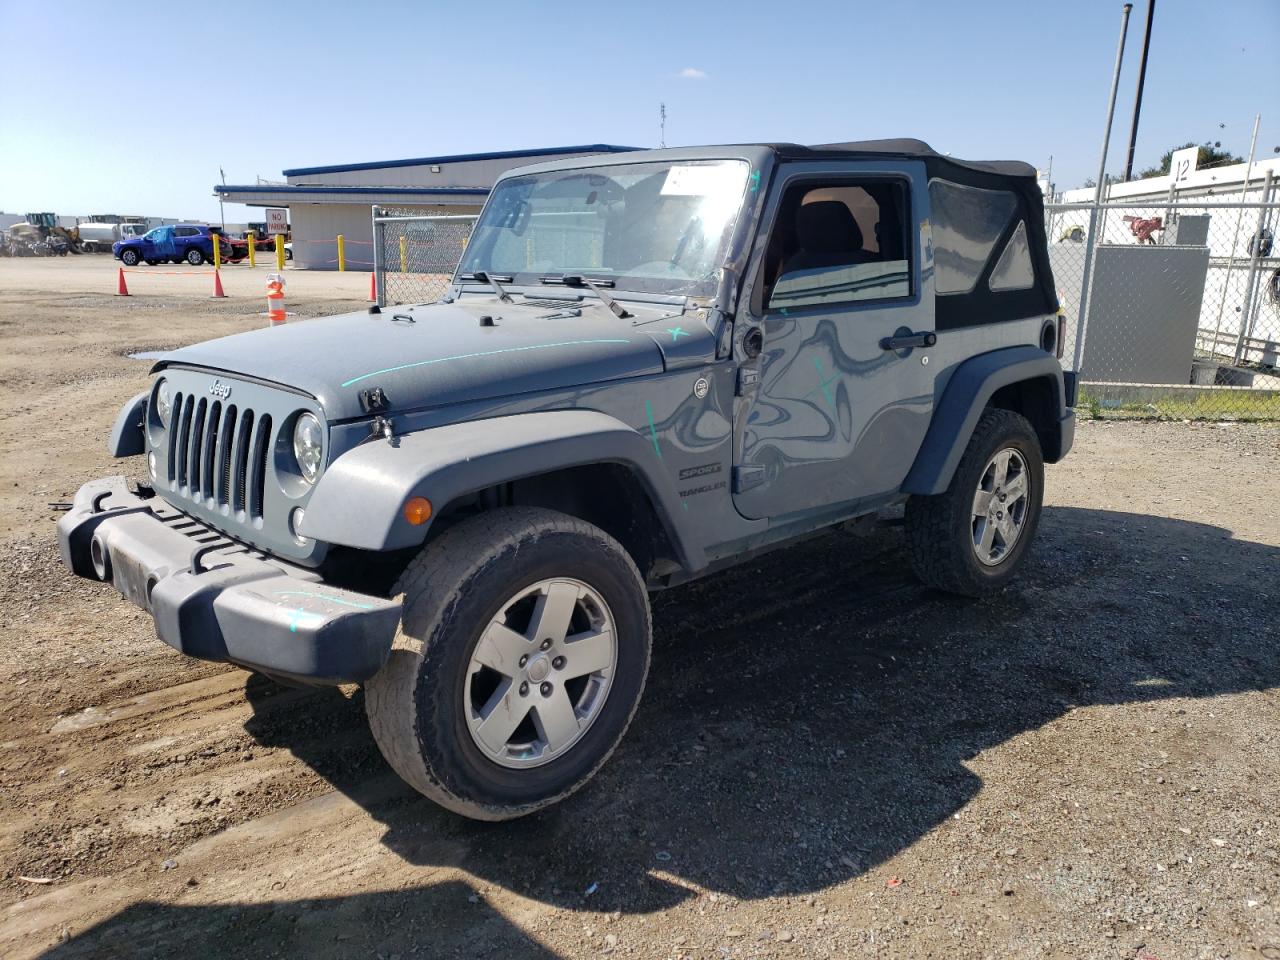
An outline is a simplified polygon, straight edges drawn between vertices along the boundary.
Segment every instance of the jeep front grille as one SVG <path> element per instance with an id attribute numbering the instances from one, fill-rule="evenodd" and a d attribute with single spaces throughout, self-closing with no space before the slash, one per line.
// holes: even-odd
<path id="1" fill-rule="evenodd" d="M 174 428 L 169 431 L 168 470 L 170 490 L 182 497 L 212 508 L 224 507 L 250 518 L 262 518 L 268 457 L 271 444 L 272 417 L 265 414 L 259 416 L 251 409 L 179 392 L 173 398 Z"/>

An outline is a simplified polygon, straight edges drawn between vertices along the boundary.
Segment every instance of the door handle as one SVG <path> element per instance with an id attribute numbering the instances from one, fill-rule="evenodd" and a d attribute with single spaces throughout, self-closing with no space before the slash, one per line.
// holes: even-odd
<path id="1" fill-rule="evenodd" d="M 881 339 L 880 344 L 881 348 L 886 351 L 894 351 L 920 347 L 933 347 L 937 341 L 937 337 L 934 331 L 915 333 L 897 333 L 893 336 Z"/>

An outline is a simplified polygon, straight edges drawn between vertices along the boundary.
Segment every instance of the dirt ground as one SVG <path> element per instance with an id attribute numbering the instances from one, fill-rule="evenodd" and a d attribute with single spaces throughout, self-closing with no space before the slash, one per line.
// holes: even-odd
<path id="1" fill-rule="evenodd" d="M 121 402 L 145 386 L 148 364 L 126 357 L 262 325 L 262 268 L 225 270 L 228 300 L 207 300 L 212 278 L 130 274 L 131 299 L 114 298 L 115 266 L 102 256 L 79 261 L 0 261 L 0 664 L 0 955 L 66 957 L 801 957 L 1280 958 L 1280 429 L 1268 424 L 1082 423 L 1071 459 L 1050 471 L 1042 532 L 1023 576 L 1000 597 L 975 604 L 925 590 L 909 575 L 900 532 L 834 533 L 657 598 L 652 676 L 634 725 L 614 759 L 589 786 L 556 808 L 512 824 L 475 824 L 445 813 L 402 786 L 380 757 L 365 724 L 360 690 L 287 690 L 238 670 L 184 659 L 155 638 L 149 619 L 104 586 L 74 579 L 59 566 L 53 532 L 56 510 L 83 481 L 122 469 L 105 455 L 104 439 Z M 368 275 L 290 274 L 289 305 L 299 318 L 362 306 Z"/>

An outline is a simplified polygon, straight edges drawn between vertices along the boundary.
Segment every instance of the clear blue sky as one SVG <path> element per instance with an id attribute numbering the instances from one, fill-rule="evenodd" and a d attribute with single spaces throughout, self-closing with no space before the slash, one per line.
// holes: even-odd
<path id="1" fill-rule="evenodd" d="M 659 101 L 666 102 L 668 145 L 765 140 L 811 142 L 914 135 L 960 157 L 1025 159 L 1042 167 L 1054 156 L 1054 180 L 1064 189 L 1094 176 L 1122 4 L 1113 0 L 908 0 L 607 2 L 334 3 L 276 4 L 0 0 L 0 28 L 7 64 L 0 90 L 0 210 L 133 213 L 217 219 L 211 188 L 222 165 L 231 184 L 298 166 L 593 142 L 657 145 Z M 1280 146 L 1280 103 L 1273 92 L 1280 73 L 1279 0 L 1159 0 L 1136 161 L 1147 166 L 1174 142 L 1216 140 L 1244 156 L 1255 112 L 1264 111 L 1259 157 Z M 1108 170 L 1122 170 L 1146 3 L 1136 0 Z M 228 206 L 228 220 L 246 220 L 247 208 Z"/>

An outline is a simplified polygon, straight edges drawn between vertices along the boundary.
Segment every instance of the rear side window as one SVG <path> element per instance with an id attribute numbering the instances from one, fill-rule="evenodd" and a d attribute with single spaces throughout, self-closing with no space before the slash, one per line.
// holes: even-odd
<path id="1" fill-rule="evenodd" d="M 968 186 L 933 178 L 929 185 L 935 264 L 935 290 L 937 294 L 962 294 L 972 292 L 992 255 L 994 246 L 1009 225 L 1017 209 L 1017 197 L 1011 192 Z"/>
<path id="2" fill-rule="evenodd" d="M 1031 289 L 1035 281 L 1025 223 L 1020 221 L 1014 233 L 1010 238 L 992 272 L 989 282 L 991 291 Z"/>
<path id="3" fill-rule="evenodd" d="M 193 236 L 198 235 L 198 231 L 192 227 L 182 227 L 180 226 L 175 228 L 175 235 L 180 236 Z"/>

